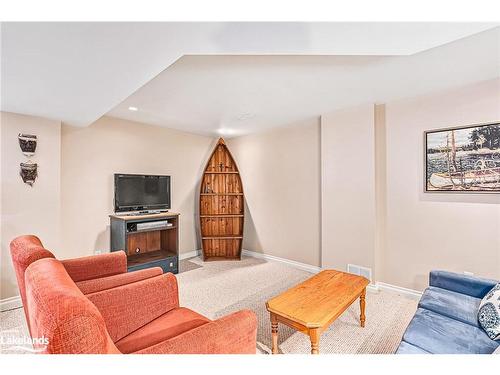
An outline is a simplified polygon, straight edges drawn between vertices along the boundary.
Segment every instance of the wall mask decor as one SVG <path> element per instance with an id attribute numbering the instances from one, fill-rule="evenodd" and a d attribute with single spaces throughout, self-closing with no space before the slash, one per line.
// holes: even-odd
<path id="1" fill-rule="evenodd" d="M 37 144 L 37 135 L 23 134 L 20 133 L 18 136 L 19 144 L 22 151 L 25 156 L 30 157 L 34 155 L 36 150 Z"/>
<path id="2" fill-rule="evenodd" d="M 26 162 L 28 163 L 20 163 L 20 175 L 22 178 L 24 183 L 28 184 L 32 187 L 37 177 L 37 164 L 30 161 Z"/>

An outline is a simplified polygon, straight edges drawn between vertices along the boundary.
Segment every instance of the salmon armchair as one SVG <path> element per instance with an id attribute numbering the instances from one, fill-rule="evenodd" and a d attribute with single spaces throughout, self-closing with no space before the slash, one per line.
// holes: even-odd
<path id="1" fill-rule="evenodd" d="M 71 259 L 61 261 L 61 262 L 68 274 L 78 287 L 84 294 L 88 294 L 160 275 L 164 272 L 158 267 L 127 273 L 127 258 L 125 252 L 121 251 L 116 252 Z M 10 246 L 11 256 L 26 317 L 30 328 L 26 301 L 25 280 L 25 272 L 29 265 L 38 260 L 46 258 L 56 259 L 52 252 L 44 248 L 43 244 L 37 236 L 31 235 L 24 235 L 18 237 L 11 241 Z"/>
<path id="2" fill-rule="evenodd" d="M 113 288 L 84 295 L 71 278 L 62 263 L 55 259 L 49 258 L 39 260 L 31 264 L 26 271 L 26 289 L 32 338 L 46 337 L 49 345 L 39 345 L 34 348 L 43 353 L 92 353 L 181 354 L 255 354 L 257 322 L 255 314 L 248 310 L 242 310 L 213 321 L 189 309 L 179 306 L 177 278 L 169 273 Z"/>

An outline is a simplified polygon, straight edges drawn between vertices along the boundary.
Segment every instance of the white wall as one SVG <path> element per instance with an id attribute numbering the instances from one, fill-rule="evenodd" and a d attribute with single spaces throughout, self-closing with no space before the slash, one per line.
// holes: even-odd
<path id="1" fill-rule="evenodd" d="M 61 259 L 91 255 L 96 250 L 109 251 L 109 215 L 113 210 L 113 172 L 135 173 L 168 174 L 172 176 L 172 211 L 180 212 L 180 252 L 187 252 L 199 249 L 196 211 L 198 196 L 198 184 L 205 164 L 216 141 L 214 138 L 190 134 L 170 129 L 106 117 L 85 128 L 76 128 L 64 125 L 59 122 L 30 116 L 1 112 L 1 300 L 18 295 L 17 284 L 10 257 L 9 244 L 14 237 L 24 234 L 34 234 L 40 237 L 45 246 Z M 20 150 L 17 137 L 18 133 L 37 134 L 38 146 L 33 160 L 39 164 L 39 176 L 32 188 L 24 184 L 19 174 L 19 163 L 27 160 Z"/>
<path id="2" fill-rule="evenodd" d="M 65 257 L 73 257 L 93 254 L 95 250 L 108 251 L 110 246 L 109 215 L 114 211 L 113 202 L 113 173 L 164 174 L 172 176 L 172 207 L 171 211 L 180 213 L 180 252 L 189 252 L 200 248 L 198 241 L 198 222 L 195 213 L 198 197 L 198 187 L 204 166 L 215 144 L 215 138 L 201 136 L 161 127 L 108 117 L 104 117 L 87 127 L 81 128 L 64 125 L 62 129 L 62 235 Z"/>
<path id="3" fill-rule="evenodd" d="M 469 271 L 482 276 L 500 279 L 500 196 L 496 194 L 423 193 L 423 131 L 428 130 L 500 120 L 500 81 L 499 79 L 376 106 L 368 105 L 336 112 L 322 116 L 321 132 L 322 206 L 322 267 L 344 269 L 348 263 L 371 267 L 374 273 L 374 280 L 412 289 L 423 290 L 428 284 L 428 274 L 433 269 L 442 269 L 459 272 Z"/>
<path id="4" fill-rule="evenodd" d="M 246 212 L 243 248 L 248 250 L 284 258 L 316 266 L 320 266 L 320 147 L 319 118 L 314 118 L 273 130 L 227 140 L 227 144 L 241 172 L 246 202 Z"/>
<path id="5" fill-rule="evenodd" d="M 319 119 L 312 119 L 284 128 L 228 140 L 228 145 L 241 170 L 247 203 L 244 248 L 317 266 L 323 261 L 323 266 L 342 269 L 349 263 L 372 267 L 378 281 L 420 290 L 426 286 L 429 270 L 439 268 L 460 272 L 467 270 L 483 276 L 500 278 L 500 195 L 423 194 L 423 130 L 500 120 L 500 79 L 447 91 L 385 104 L 385 117 L 373 104 L 327 114 L 321 117 L 321 141 Z M 113 172 L 164 173 L 173 175 L 173 209 L 181 212 L 181 252 L 198 249 L 196 207 L 199 179 L 216 139 L 105 117 L 87 128 L 63 127 L 56 121 L 8 113 L 1 113 L 1 248 L 2 252 L 1 299 L 17 295 L 17 286 L 11 265 L 8 244 L 17 234 L 36 233 L 61 258 L 89 255 L 96 249 L 108 250 L 109 246 L 108 214 L 112 211 L 112 176 Z M 25 159 L 18 146 L 17 135 L 20 131 L 39 135 L 39 145 L 34 160 L 40 164 L 39 178 L 32 188 L 22 183 L 19 173 L 19 163 Z"/>
<path id="6" fill-rule="evenodd" d="M 423 131 L 500 120 L 500 80 L 493 80 L 461 88 L 386 104 L 387 156 L 387 237 L 383 261 L 384 267 L 383 282 L 421 290 L 428 284 L 428 272 L 432 269 L 444 269 L 457 272 L 470 271 L 485 277 L 500 278 L 500 195 L 439 193 L 423 193 Z"/>
<path id="7" fill-rule="evenodd" d="M 374 135 L 374 105 L 366 105 L 326 114 L 321 117 L 321 170 L 322 182 L 321 186 L 322 196 L 322 267 L 327 268 L 333 268 L 346 271 L 348 263 L 374 268 L 375 262 L 375 171 L 374 150 L 375 146 Z"/>
<path id="8" fill-rule="evenodd" d="M 52 249 L 57 253 L 60 249 L 60 150 L 60 138 L 61 126 L 60 122 L 34 117 L 5 112 L 1 112 L 1 244 L 1 300 L 18 294 L 17 283 L 11 261 L 9 247 L 10 241 L 17 236 L 25 234 L 37 234 L 42 240 L 47 248 Z M 38 140 L 36 154 L 30 159 L 38 164 L 38 177 L 32 187 L 24 183 L 19 173 L 21 162 L 25 162 L 29 159 L 22 154 L 18 141 L 18 133 L 37 134 Z"/>

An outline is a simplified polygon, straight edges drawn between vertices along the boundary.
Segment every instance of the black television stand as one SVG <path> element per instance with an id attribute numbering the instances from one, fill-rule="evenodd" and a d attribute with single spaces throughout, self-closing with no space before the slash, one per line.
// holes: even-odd
<path id="1" fill-rule="evenodd" d="M 115 251 L 124 250 L 127 255 L 127 261 L 128 271 L 133 271 L 153 267 L 160 267 L 166 272 L 178 273 L 179 237 L 179 214 L 167 212 L 155 213 L 136 213 L 125 215 L 110 215 L 111 233 L 111 242 L 110 247 L 111 251 Z"/>

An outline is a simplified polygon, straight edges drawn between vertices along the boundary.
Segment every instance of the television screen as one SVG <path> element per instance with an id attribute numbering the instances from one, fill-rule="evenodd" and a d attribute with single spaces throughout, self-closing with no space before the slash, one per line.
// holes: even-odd
<path id="1" fill-rule="evenodd" d="M 115 212 L 143 210 L 157 210 L 170 208 L 170 176 L 149 175 L 115 174 Z"/>

